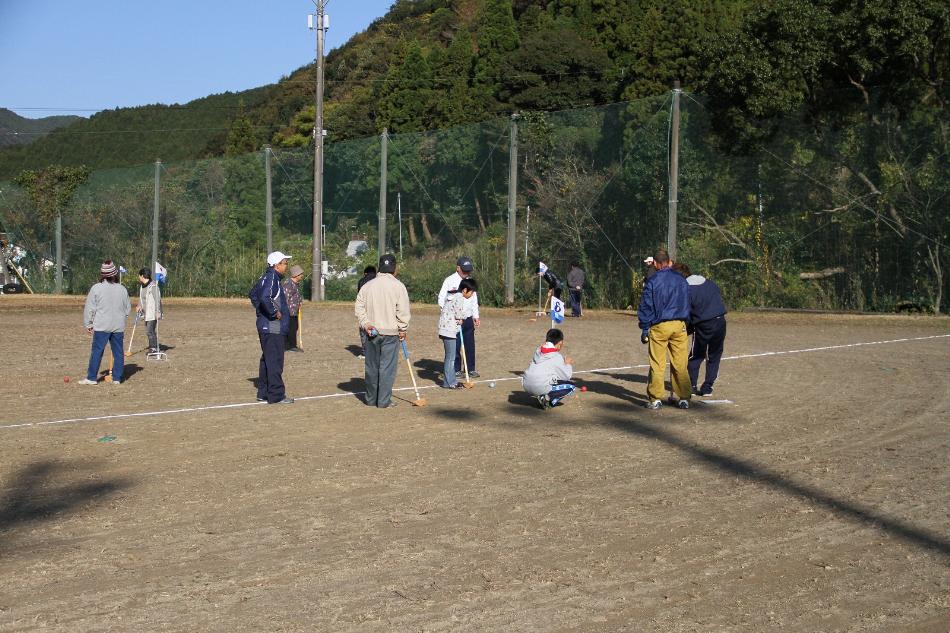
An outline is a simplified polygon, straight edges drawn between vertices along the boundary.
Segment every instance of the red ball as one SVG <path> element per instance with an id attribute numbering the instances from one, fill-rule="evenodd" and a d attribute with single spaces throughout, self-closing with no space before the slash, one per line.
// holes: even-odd
<path id="1" fill-rule="evenodd" d="M 70 381 L 70 377 L 69 376 L 65 376 L 64 378 L 64 382 L 67 383 L 71 382 Z"/>
<path id="2" fill-rule="evenodd" d="M 587 387 L 585 386 L 583 386 L 579 389 L 583 392 L 587 392 Z"/>

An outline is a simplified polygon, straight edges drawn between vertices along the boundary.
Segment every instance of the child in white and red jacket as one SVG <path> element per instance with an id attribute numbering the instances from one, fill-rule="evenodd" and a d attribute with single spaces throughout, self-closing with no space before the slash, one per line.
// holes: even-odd
<path id="1" fill-rule="evenodd" d="M 553 328 L 547 331 L 544 344 L 535 351 L 531 364 L 523 374 L 522 383 L 526 392 L 536 397 L 541 407 L 545 409 L 561 405 L 565 399 L 573 394 L 577 388 L 571 380 L 573 371 L 571 358 L 564 358 L 561 353 L 564 337 L 561 329 Z"/>

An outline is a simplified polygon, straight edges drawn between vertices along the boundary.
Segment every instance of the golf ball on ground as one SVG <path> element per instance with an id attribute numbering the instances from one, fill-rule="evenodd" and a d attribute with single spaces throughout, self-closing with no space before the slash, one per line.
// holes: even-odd
<path id="1" fill-rule="evenodd" d="M 490 382 L 489 385 L 490 388 L 495 388 L 495 382 Z"/>

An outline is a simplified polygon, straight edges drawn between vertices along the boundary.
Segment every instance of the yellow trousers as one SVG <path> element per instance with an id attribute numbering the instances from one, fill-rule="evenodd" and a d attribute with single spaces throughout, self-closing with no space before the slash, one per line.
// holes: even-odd
<path id="1" fill-rule="evenodd" d="M 678 398 L 689 400 L 691 395 L 691 385 L 688 373 L 688 338 L 685 322 L 680 320 L 662 322 L 653 326 L 649 329 L 649 342 L 650 374 L 647 395 L 650 400 L 663 400 L 665 395 L 664 381 L 668 352 L 670 360 L 672 389 Z"/>

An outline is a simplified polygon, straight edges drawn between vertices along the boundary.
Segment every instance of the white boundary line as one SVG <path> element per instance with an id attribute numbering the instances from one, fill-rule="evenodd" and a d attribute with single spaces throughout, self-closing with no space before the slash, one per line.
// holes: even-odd
<path id="1" fill-rule="evenodd" d="M 243 408 L 264 405 L 263 401 L 192 407 L 166 410 L 108 415 L 47 421 L 0 425 L 0 430 L 58 425 L 73 423 L 145 417 L 214 410 Z M 815 352 L 865 346 L 948 338 L 950 334 L 926 336 L 844 344 L 791 350 L 736 355 L 722 358 L 722 360 L 734 360 Z M 304 401 L 359 396 L 366 392 L 338 392 L 329 394 L 299 397 L 294 401 Z M 599 373 L 632 369 L 648 368 L 649 364 L 634 365 L 574 371 L 574 374 Z M 482 383 L 521 380 L 520 376 L 478 380 L 473 382 Z M 419 386 L 419 390 L 438 388 L 439 384 Z M 393 388 L 393 392 L 412 391 L 412 387 Z"/>

